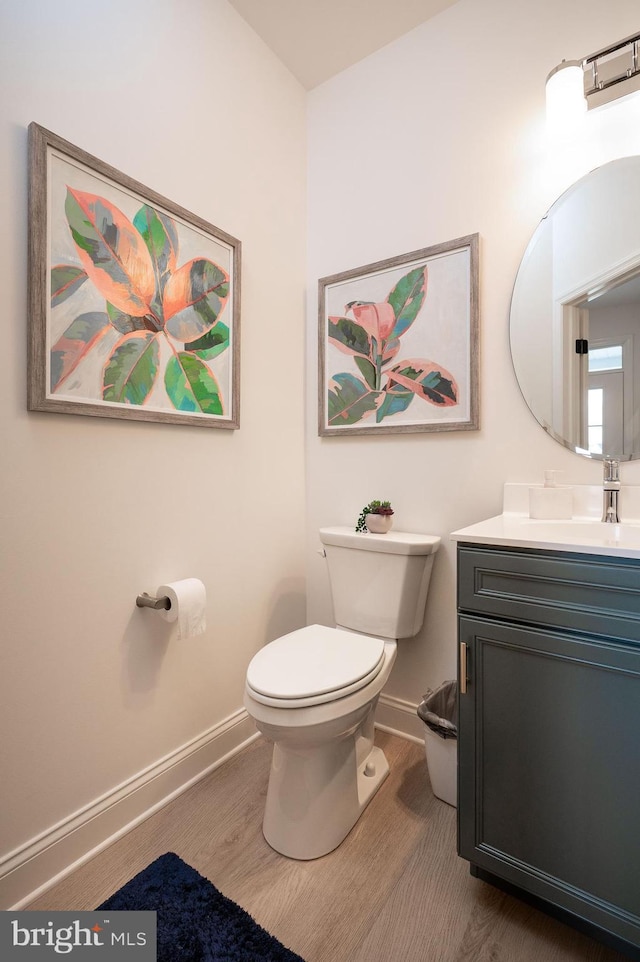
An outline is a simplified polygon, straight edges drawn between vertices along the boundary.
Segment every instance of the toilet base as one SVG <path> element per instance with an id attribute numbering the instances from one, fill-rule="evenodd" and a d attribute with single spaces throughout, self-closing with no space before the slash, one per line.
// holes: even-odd
<path id="1" fill-rule="evenodd" d="M 352 737 L 324 747 L 316 747 L 311 755 L 275 744 L 262 832 L 269 845 L 282 855 L 299 860 L 311 860 L 327 854 L 338 847 L 353 827 L 389 773 L 389 766 L 383 751 L 375 746 L 358 765 L 356 743 Z"/>

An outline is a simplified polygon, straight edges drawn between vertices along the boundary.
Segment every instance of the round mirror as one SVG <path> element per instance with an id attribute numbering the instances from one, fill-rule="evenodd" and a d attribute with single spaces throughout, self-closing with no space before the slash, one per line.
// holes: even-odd
<path id="1" fill-rule="evenodd" d="M 528 245 L 517 274 L 512 299 L 510 317 L 511 353 L 518 383 L 531 412 L 550 435 L 570 449 L 591 458 L 613 457 L 620 460 L 640 458 L 640 157 L 633 156 L 613 161 L 587 174 L 560 197 L 544 217 Z"/>

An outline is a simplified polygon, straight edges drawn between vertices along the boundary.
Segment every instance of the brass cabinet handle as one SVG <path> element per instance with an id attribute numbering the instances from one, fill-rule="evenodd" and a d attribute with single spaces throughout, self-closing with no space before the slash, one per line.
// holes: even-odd
<path id="1" fill-rule="evenodd" d="M 466 694 L 467 690 L 467 645 L 461 641 L 460 646 L 460 694 Z"/>

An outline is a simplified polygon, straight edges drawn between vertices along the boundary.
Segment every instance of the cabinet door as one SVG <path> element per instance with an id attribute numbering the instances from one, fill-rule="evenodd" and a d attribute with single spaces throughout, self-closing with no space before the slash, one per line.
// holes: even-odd
<path id="1" fill-rule="evenodd" d="M 640 941 L 640 646 L 511 625 L 491 619 L 460 618 L 460 642 L 467 646 L 467 690 L 459 698 L 459 853 L 470 862 L 638 946 Z"/>

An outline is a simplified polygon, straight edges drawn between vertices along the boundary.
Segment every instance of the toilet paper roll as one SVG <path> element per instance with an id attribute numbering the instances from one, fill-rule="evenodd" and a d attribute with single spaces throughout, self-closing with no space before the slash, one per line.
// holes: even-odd
<path id="1" fill-rule="evenodd" d="M 190 578 L 159 586 L 157 590 L 157 597 L 167 596 L 172 604 L 169 609 L 160 611 L 161 616 L 168 622 L 178 622 L 178 640 L 202 634 L 206 628 L 206 590 L 204 584 L 199 579 Z"/>

